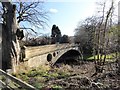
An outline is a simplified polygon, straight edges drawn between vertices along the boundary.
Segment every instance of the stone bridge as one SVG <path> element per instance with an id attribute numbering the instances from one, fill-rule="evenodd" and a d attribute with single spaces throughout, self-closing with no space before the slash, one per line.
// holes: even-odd
<path id="1" fill-rule="evenodd" d="M 53 65 L 57 63 L 61 62 L 70 61 L 68 60 L 72 59 L 70 60 L 75 59 L 77 60 L 80 59 L 80 55 L 81 55 L 77 45 L 73 44 L 52 44 L 52 45 L 36 46 L 29 47 L 25 47 L 21 48 L 21 50 L 20 57 L 21 55 L 20 61 L 19 63 L 15 63 L 15 62 L 12 63 L 14 67 L 14 69 L 18 69 L 19 70 L 22 66 L 25 67 L 23 66 L 28 67 L 39 67 L 41 65 Z M 1 34 L 2 30 L 2 25 L 0 22 L 0 68 L 3 68 L 1 67 L 3 62 L 2 57 L 2 32 Z"/>
<path id="2" fill-rule="evenodd" d="M 78 45 L 72 44 L 54 44 L 52 45 L 36 46 L 32 47 L 34 46 L 30 47 L 25 47 L 24 56 L 25 54 L 24 58 L 25 57 L 23 60 L 23 62 L 27 64 L 28 67 L 37 67 L 41 65 L 50 65 L 48 64 L 53 65 L 57 64 L 55 63 L 66 62 L 68 60 L 79 60 L 81 58 L 81 54 L 78 48 Z"/>

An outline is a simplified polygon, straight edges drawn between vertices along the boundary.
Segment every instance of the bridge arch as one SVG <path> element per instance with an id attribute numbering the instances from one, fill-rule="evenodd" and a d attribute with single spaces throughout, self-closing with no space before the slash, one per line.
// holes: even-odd
<path id="1" fill-rule="evenodd" d="M 59 63 L 63 63 L 67 64 L 74 63 L 79 62 L 77 61 L 81 58 L 81 54 L 80 51 L 73 49 L 71 49 L 65 52 L 60 55 L 59 56 L 54 63 L 54 65 L 58 64 Z"/>

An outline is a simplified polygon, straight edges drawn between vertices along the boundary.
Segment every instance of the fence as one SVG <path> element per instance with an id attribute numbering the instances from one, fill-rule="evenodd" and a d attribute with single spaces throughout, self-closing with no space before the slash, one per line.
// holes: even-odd
<path id="1" fill-rule="evenodd" d="M 4 88 L 8 90 L 12 90 L 16 89 L 20 90 L 18 89 L 22 90 L 20 89 L 27 90 L 38 90 L 36 88 L 31 85 L 30 85 L 27 83 L 15 77 L 10 74 L 9 74 L 4 71 L 0 69 L 0 88 L 4 89 L 2 88 Z"/>

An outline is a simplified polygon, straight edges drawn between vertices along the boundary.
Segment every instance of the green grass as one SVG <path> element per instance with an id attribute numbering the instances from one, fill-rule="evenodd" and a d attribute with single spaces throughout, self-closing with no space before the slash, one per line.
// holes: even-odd
<path id="1" fill-rule="evenodd" d="M 83 59 L 86 60 L 91 60 L 95 58 L 91 55 L 89 54 L 88 54 L 84 55 L 83 54 Z"/>
<path id="2" fill-rule="evenodd" d="M 69 67 L 64 65 L 63 67 L 59 68 L 53 68 L 47 67 L 43 66 L 45 67 L 34 68 L 30 70 L 23 72 L 18 73 L 15 75 L 13 75 L 28 83 L 39 89 L 41 89 L 45 87 L 47 88 L 47 86 L 46 82 L 52 80 L 53 79 L 64 78 L 68 78 L 66 77 L 70 76 L 69 68 L 70 69 Z M 48 88 L 53 88 L 53 90 L 60 90 L 62 87 L 58 85 L 52 85 Z"/>
<path id="3" fill-rule="evenodd" d="M 84 60 L 94 60 L 94 56 L 92 55 L 87 54 L 89 55 L 84 55 Z M 111 53 L 111 54 L 106 55 L 106 59 L 108 60 L 116 58 L 115 57 L 115 53 Z M 104 59 L 104 55 L 103 54 L 102 59 Z M 97 58 L 97 55 L 95 55 L 95 58 Z M 99 56 L 100 58 L 100 55 Z"/>
<path id="4" fill-rule="evenodd" d="M 62 90 L 64 89 L 60 86 L 58 85 L 54 85 L 52 86 L 53 90 Z"/>

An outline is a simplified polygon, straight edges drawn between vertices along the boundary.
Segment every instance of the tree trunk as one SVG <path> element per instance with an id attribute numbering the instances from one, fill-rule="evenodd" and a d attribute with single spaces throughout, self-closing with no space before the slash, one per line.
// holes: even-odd
<path id="1" fill-rule="evenodd" d="M 4 70 L 8 69 L 12 69 L 14 73 L 15 71 L 16 73 L 16 66 L 18 65 L 19 59 L 20 48 L 19 43 L 17 39 L 16 34 L 15 34 L 17 29 L 16 14 L 15 12 L 16 8 L 15 10 L 15 5 L 13 5 L 9 2 L 2 2 L 3 8 L 7 8 L 6 9 L 4 12 L 4 18 L 5 16 L 4 20 L 5 22 L 3 24 L 3 31 L 2 33 L 3 37 L 2 35 L 3 39 L 3 48 L 2 52 L 3 50 L 2 56 L 3 64 L 3 68 Z"/>

